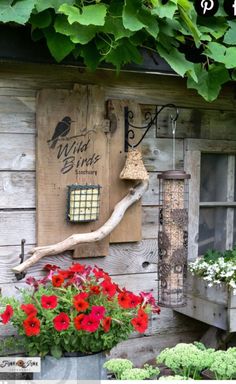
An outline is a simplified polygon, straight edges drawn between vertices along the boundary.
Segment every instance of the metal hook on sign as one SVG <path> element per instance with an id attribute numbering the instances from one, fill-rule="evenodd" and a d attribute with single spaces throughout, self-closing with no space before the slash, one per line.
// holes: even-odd
<path id="1" fill-rule="evenodd" d="M 26 241 L 27 240 L 23 239 L 21 241 L 21 254 L 19 256 L 20 260 L 20 264 L 22 264 L 24 261 L 24 246 Z M 20 280 L 24 278 L 26 274 L 26 272 L 18 272 L 20 273 L 15 273 L 15 276 L 17 280 Z"/>

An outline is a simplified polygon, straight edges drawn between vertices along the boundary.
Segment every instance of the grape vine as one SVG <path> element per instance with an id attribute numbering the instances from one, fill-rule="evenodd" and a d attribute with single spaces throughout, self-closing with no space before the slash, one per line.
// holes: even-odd
<path id="1" fill-rule="evenodd" d="M 219 94 L 222 85 L 231 80 L 236 80 L 236 19 L 231 18 L 225 13 L 222 0 L 216 15 L 209 17 L 198 16 L 194 7 L 193 0 L 171 0 L 163 2 L 159 0 L 1 0 L 0 5 L 0 21 L 4 23 L 14 23 L 31 26 L 31 35 L 33 40 L 45 39 L 49 50 L 54 59 L 59 62 L 69 55 L 82 58 L 87 68 L 95 70 L 101 62 L 112 64 L 118 72 L 124 64 L 132 62 L 140 64 L 142 60 L 140 48 L 145 48 L 153 52 L 157 52 L 172 68 L 179 75 L 187 78 L 187 87 L 195 89 L 207 101 L 214 101 Z"/>

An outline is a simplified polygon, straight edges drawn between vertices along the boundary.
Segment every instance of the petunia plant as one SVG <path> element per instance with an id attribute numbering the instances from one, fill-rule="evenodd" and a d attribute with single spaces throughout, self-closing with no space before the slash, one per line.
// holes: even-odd
<path id="1" fill-rule="evenodd" d="M 10 321 L 18 332 L 27 354 L 31 356 L 44 356 L 50 354 L 57 358 L 68 352 L 94 353 L 110 349 L 121 341 L 126 339 L 134 331 L 144 333 L 148 326 L 150 312 L 160 313 L 160 309 L 156 304 L 152 294 L 143 292 L 136 294 L 118 286 L 105 271 L 99 268 L 73 263 L 69 269 L 63 270 L 56 266 L 47 264 L 44 268 L 48 272 L 42 280 L 37 280 L 33 277 L 26 278 L 26 282 L 31 286 L 27 289 L 21 290 L 21 299 L 5 297 L 1 299 L 1 305 L 5 305 L 5 309 L 0 315 L 2 323 L 7 325 Z"/>

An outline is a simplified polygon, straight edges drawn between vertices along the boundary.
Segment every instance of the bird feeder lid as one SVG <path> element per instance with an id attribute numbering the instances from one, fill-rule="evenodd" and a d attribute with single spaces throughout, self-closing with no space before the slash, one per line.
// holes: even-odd
<path id="1" fill-rule="evenodd" d="M 165 171 L 158 175 L 158 178 L 161 179 L 168 179 L 177 180 L 190 179 L 191 177 L 191 175 L 186 173 L 185 171 L 181 170 L 167 170 L 169 171 Z"/>

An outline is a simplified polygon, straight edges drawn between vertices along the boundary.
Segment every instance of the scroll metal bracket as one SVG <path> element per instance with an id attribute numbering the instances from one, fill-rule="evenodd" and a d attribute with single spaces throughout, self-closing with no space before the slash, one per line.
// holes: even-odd
<path id="1" fill-rule="evenodd" d="M 124 108 L 125 131 L 125 139 L 124 148 L 125 152 L 128 152 L 128 148 L 130 147 L 132 148 L 136 148 L 143 140 L 152 126 L 158 127 L 157 126 L 157 120 L 158 116 L 164 109 L 169 108 L 173 109 L 176 113 L 174 115 L 170 114 L 171 121 L 172 123 L 177 121 L 179 115 L 179 111 L 177 107 L 173 104 L 167 104 L 158 109 L 158 106 L 155 106 L 155 111 L 154 115 L 150 112 L 149 111 L 145 113 L 145 119 L 146 123 L 142 126 L 137 126 L 132 123 L 132 121 L 134 118 L 134 113 L 127 107 Z M 136 129 L 140 130 L 144 130 L 144 132 L 139 140 L 135 144 L 131 144 L 130 141 L 135 139 L 135 131 Z"/>

